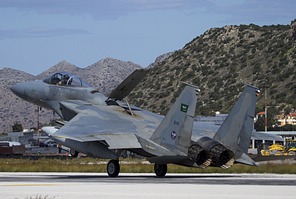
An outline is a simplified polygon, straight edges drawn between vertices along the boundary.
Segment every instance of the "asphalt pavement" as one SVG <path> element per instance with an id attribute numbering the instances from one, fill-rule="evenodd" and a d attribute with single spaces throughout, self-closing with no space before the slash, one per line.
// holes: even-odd
<path id="1" fill-rule="evenodd" d="M 137 174 L 121 173 L 119 177 L 113 178 L 108 177 L 106 173 L 8 173 L 4 172 L 0 174 L 0 198 L 7 199 L 23 199 L 28 198 L 32 199 L 71 198 L 85 198 L 89 199 L 96 198 L 157 198 L 177 198 L 195 199 L 197 198 L 206 199 L 253 198 L 275 198 L 296 199 L 296 175 L 260 174 L 169 174 L 165 177 L 159 178 L 152 174 Z"/>

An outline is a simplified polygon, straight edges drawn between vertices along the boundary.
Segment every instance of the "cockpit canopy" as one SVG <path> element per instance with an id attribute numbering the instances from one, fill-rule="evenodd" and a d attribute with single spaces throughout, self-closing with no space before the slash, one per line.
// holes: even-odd
<path id="1" fill-rule="evenodd" d="M 43 80 L 44 82 L 50 84 L 63 86 L 80 87 L 91 87 L 90 85 L 79 78 L 79 77 L 66 72 L 59 72 L 52 75 L 52 76 L 47 78 Z"/>

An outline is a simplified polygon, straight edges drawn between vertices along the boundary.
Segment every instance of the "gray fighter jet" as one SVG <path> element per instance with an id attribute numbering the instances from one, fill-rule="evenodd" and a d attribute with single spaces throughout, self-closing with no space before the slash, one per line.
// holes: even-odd
<path id="1" fill-rule="evenodd" d="M 256 165 L 254 161 L 246 154 L 247 152 L 253 127 L 253 121 L 255 113 L 256 97 L 259 91 L 256 87 L 247 85 L 225 121 L 214 135 L 209 137 L 204 133 L 194 140 L 192 134 L 199 134 L 199 128 L 194 121 L 194 116 L 199 89 L 187 84 L 165 117 L 130 105 L 122 101 L 141 80 L 146 74 L 148 70 L 137 70 L 125 80 L 107 97 L 100 93 L 77 77 L 66 73 L 57 73 L 45 80 L 15 84 L 11 89 L 16 95 L 30 102 L 56 111 L 66 122 L 60 127 L 43 127 L 44 131 L 48 133 L 54 140 L 76 151 L 95 157 L 111 159 L 107 165 L 107 172 L 110 177 L 117 177 L 120 171 L 119 158 L 122 151 L 126 150 L 146 157 L 154 166 L 156 176 L 166 176 L 168 163 L 192 167 L 203 168 L 214 166 L 228 168 L 235 162 L 251 165 Z"/>

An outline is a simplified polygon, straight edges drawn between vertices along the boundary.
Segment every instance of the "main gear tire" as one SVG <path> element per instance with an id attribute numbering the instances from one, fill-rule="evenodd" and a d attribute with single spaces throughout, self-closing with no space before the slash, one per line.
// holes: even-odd
<path id="1" fill-rule="evenodd" d="M 166 175 L 167 171 L 167 164 L 161 164 L 155 163 L 154 167 L 154 171 L 157 177 L 164 177 Z"/>
<path id="2" fill-rule="evenodd" d="M 119 175 L 120 169 L 120 165 L 118 160 L 110 160 L 107 165 L 107 172 L 110 178 L 111 177 L 117 177 Z"/>

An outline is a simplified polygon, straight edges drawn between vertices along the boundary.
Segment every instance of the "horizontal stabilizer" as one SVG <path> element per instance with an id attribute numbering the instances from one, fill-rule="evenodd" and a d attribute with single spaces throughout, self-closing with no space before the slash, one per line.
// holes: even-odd
<path id="1" fill-rule="evenodd" d="M 247 154 L 243 153 L 240 158 L 236 159 L 236 162 L 247 165 L 254 166 L 258 166 L 256 162 L 250 158 Z"/>
<path id="2" fill-rule="evenodd" d="M 109 99 L 120 100 L 124 99 L 144 78 L 149 71 L 150 70 L 144 69 L 140 69 L 136 70 L 127 77 L 115 90 L 114 89 L 110 95 L 109 94 Z"/>

